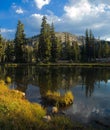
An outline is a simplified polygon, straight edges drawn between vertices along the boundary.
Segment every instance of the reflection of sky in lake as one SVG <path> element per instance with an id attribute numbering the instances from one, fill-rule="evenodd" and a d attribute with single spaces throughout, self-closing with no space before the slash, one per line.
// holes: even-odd
<path id="1" fill-rule="evenodd" d="M 99 118 L 107 118 L 105 117 L 109 118 L 109 123 L 110 121 L 110 79 L 109 82 L 105 83 L 106 82 L 100 82 L 100 88 L 99 85 L 98 81 L 95 85 L 94 91 L 91 96 L 86 97 L 85 92 L 85 87 L 81 88 L 83 87 L 80 85 L 72 88 L 73 93 L 75 98 L 74 101 L 73 105 L 67 110 L 66 111 L 67 114 L 73 115 L 73 117 L 78 118 L 76 119 L 80 120 L 84 122 L 87 122 L 94 119 L 97 120 Z"/>
<path id="2" fill-rule="evenodd" d="M 29 101 L 33 102 L 37 102 L 40 103 L 41 94 L 40 93 L 39 87 L 35 86 L 31 84 L 30 83 L 27 87 L 26 93 L 26 97 Z"/>

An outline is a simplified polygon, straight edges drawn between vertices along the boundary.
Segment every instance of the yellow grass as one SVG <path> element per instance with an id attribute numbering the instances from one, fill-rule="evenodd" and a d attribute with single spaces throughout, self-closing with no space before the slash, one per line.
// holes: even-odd
<path id="1" fill-rule="evenodd" d="M 6 83 L 11 83 L 11 77 L 7 76 L 6 79 Z"/>
<path id="2" fill-rule="evenodd" d="M 42 124 L 41 120 L 46 113 L 46 112 L 41 106 L 41 105 L 28 102 L 24 97 L 23 93 L 18 91 L 13 90 L 9 90 L 7 86 L 5 85 L 4 81 L 0 81 L 0 129 L 5 129 L 9 130 L 13 129 L 12 130 L 16 128 L 16 130 L 20 129 L 24 130 L 28 128 L 29 129 L 34 129 L 34 127 L 38 127 L 36 129 Z"/>
<path id="3" fill-rule="evenodd" d="M 67 91 L 64 95 L 62 95 L 58 92 L 53 92 L 49 90 L 50 91 L 47 91 L 46 95 L 44 97 L 47 101 L 55 105 L 56 104 L 59 106 L 67 106 L 72 104 L 74 99 L 74 97 L 71 91 Z"/>

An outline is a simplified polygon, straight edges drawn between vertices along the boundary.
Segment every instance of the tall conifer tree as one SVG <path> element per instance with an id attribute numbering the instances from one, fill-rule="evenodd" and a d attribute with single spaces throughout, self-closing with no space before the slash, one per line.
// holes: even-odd
<path id="1" fill-rule="evenodd" d="M 24 62 L 24 55 L 23 48 L 26 44 L 26 40 L 24 30 L 24 26 L 19 19 L 17 26 L 17 30 L 15 36 L 15 41 L 14 39 L 15 45 L 15 54 L 16 62 Z"/>
<path id="2" fill-rule="evenodd" d="M 52 62 L 56 62 L 58 60 L 59 54 L 58 40 L 59 39 L 55 36 L 55 32 L 53 23 L 52 23 L 50 31 L 51 39 L 51 60 Z"/>
<path id="3" fill-rule="evenodd" d="M 38 56 L 40 61 L 44 62 L 48 62 L 50 59 L 51 51 L 51 47 L 50 32 L 50 25 L 47 23 L 45 15 L 42 20 L 41 28 L 39 40 L 38 51 Z"/>

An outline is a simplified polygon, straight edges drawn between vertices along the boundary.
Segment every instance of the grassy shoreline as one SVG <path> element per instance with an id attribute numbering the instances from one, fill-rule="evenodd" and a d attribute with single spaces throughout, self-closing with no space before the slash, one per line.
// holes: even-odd
<path id="1" fill-rule="evenodd" d="M 99 63 L 101 62 L 97 63 L 66 63 L 60 62 L 62 63 L 1 63 L 0 65 L 3 65 L 7 67 L 13 67 L 24 66 L 28 66 L 26 65 L 31 66 L 68 66 L 73 67 L 71 66 L 75 67 L 73 66 L 77 67 L 75 66 L 80 67 L 110 67 L 110 63 Z"/>
<path id="2" fill-rule="evenodd" d="M 59 114 L 53 115 L 50 114 L 51 118 L 51 120 L 49 121 L 44 121 L 43 118 L 47 114 L 46 111 L 40 104 L 36 103 L 30 103 L 27 99 L 26 101 L 25 95 L 21 92 L 17 90 L 10 90 L 6 84 L 3 80 L 0 80 L 0 130 L 38 130 L 78 130 L 96 130 L 90 125 L 86 125 L 79 122 L 73 121 L 72 120 L 69 116 Z M 72 98 L 73 100 L 73 97 Z"/>
<path id="3" fill-rule="evenodd" d="M 81 126 L 78 124 L 73 125 L 72 121 L 67 117 L 63 115 L 57 115 L 51 116 L 51 120 L 49 121 L 45 121 L 44 122 L 43 117 L 46 116 L 46 111 L 40 104 L 36 103 L 31 103 L 27 100 L 25 98 L 23 93 L 17 90 L 12 90 L 8 89 L 7 85 L 6 84 L 3 80 L 0 80 L 0 130 L 54 130 L 73 130 L 77 128 L 81 129 L 85 127 Z"/>

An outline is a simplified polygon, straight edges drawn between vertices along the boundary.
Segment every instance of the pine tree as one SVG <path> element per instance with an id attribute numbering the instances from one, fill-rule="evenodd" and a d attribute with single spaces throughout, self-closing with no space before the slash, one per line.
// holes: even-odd
<path id="1" fill-rule="evenodd" d="M 51 60 L 52 62 L 56 62 L 58 58 L 59 54 L 58 40 L 58 39 L 55 35 L 54 26 L 52 22 L 50 33 L 51 37 Z"/>
<path id="2" fill-rule="evenodd" d="M 82 62 L 86 61 L 86 48 L 85 41 L 82 36 L 82 46 L 80 48 L 81 52 L 80 56 L 81 54 L 81 60 Z"/>
<path id="3" fill-rule="evenodd" d="M 102 43 L 100 41 L 98 44 L 98 58 L 102 58 Z"/>
<path id="4" fill-rule="evenodd" d="M 88 62 L 89 56 L 89 33 L 87 28 L 86 31 L 85 35 L 87 36 L 85 36 L 86 38 L 85 37 L 86 43 L 85 41 L 86 47 L 86 59 Z"/>
<path id="5" fill-rule="evenodd" d="M 2 60 L 2 37 L 0 33 L 0 63 Z"/>
<path id="6" fill-rule="evenodd" d="M 6 45 L 6 41 L 2 36 L 0 33 L 0 62 L 5 62 L 5 51 Z"/>
<path id="7" fill-rule="evenodd" d="M 109 57 L 110 49 L 110 47 L 108 43 L 106 42 L 104 45 L 104 57 L 107 58 Z"/>
<path id="8" fill-rule="evenodd" d="M 73 42 L 75 43 L 72 43 L 71 50 L 71 59 L 76 62 L 79 61 L 80 57 L 80 49 L 77 42 Z"/>
<path id="9" fill-rule="evenodd" d="M 5 51 L 6 58 L 6 62 L 13 62 L 14 60 L 14 45 L 12 41 L 7 41 L 7 45 Z"/>
<path id="10" fill-rule="evenodd" d="M 67 32 L 66 39 L 66 47 L 65 45 L 66 49 L 66 54 L 67 60 L 71 60 L 70 54 L 71 44 L 70 46 L 70 41 L 69 34 Z"/>
<path id="11" fill-rule="evenodd" d="M 28 45 L 26 45 L 23 49 L 24 55 L 24 59 L 26 63 L 32 63 L 33 57 L 33 47 Z"/>
<path id="12" fill-rule="evenodd" d="M 86 37 L 85 35 L 86 47 L 86 57 L 87 61 L 91 61 L 93 57 L 94 59 L 95 55 L 95 49 L 94 42 L 94 38 L 93 34 L 91 30 L 86 29 L 86 34 L 85 32 Z"/>
<path id="13" fill-rule="evenodd" d="M 65 40 L 63 44 L 63 46 L 62 50 L 63 48 L 62 52 L 62 56 L 64 60 L 70 60 L 70 48 L 71 48 L 69 34 L 68 33 L 64 33 L 65 35 Z"/>
<path id="14" fill-rule="evenodd" d="M 51 46 L 50 31 L 50 25 L 47 23 L 45 15 L 42 20 L 41 29 L 39 38 L 38 53 L 39 60 L 43 62 L 48 62 L 50 60 L 51 50 Z"/>
<path id="15" fill-rule="evenodd" d="M 24 30 L 24 26 L 19 19 L 17 26 L 17 30 L 15 36 L 15 41 L 14 39 L 15 45 L 15 54 L 16 62 L 24 62 L 24 54 L 23 49 L 26 44 L 26 40 Z"/>

